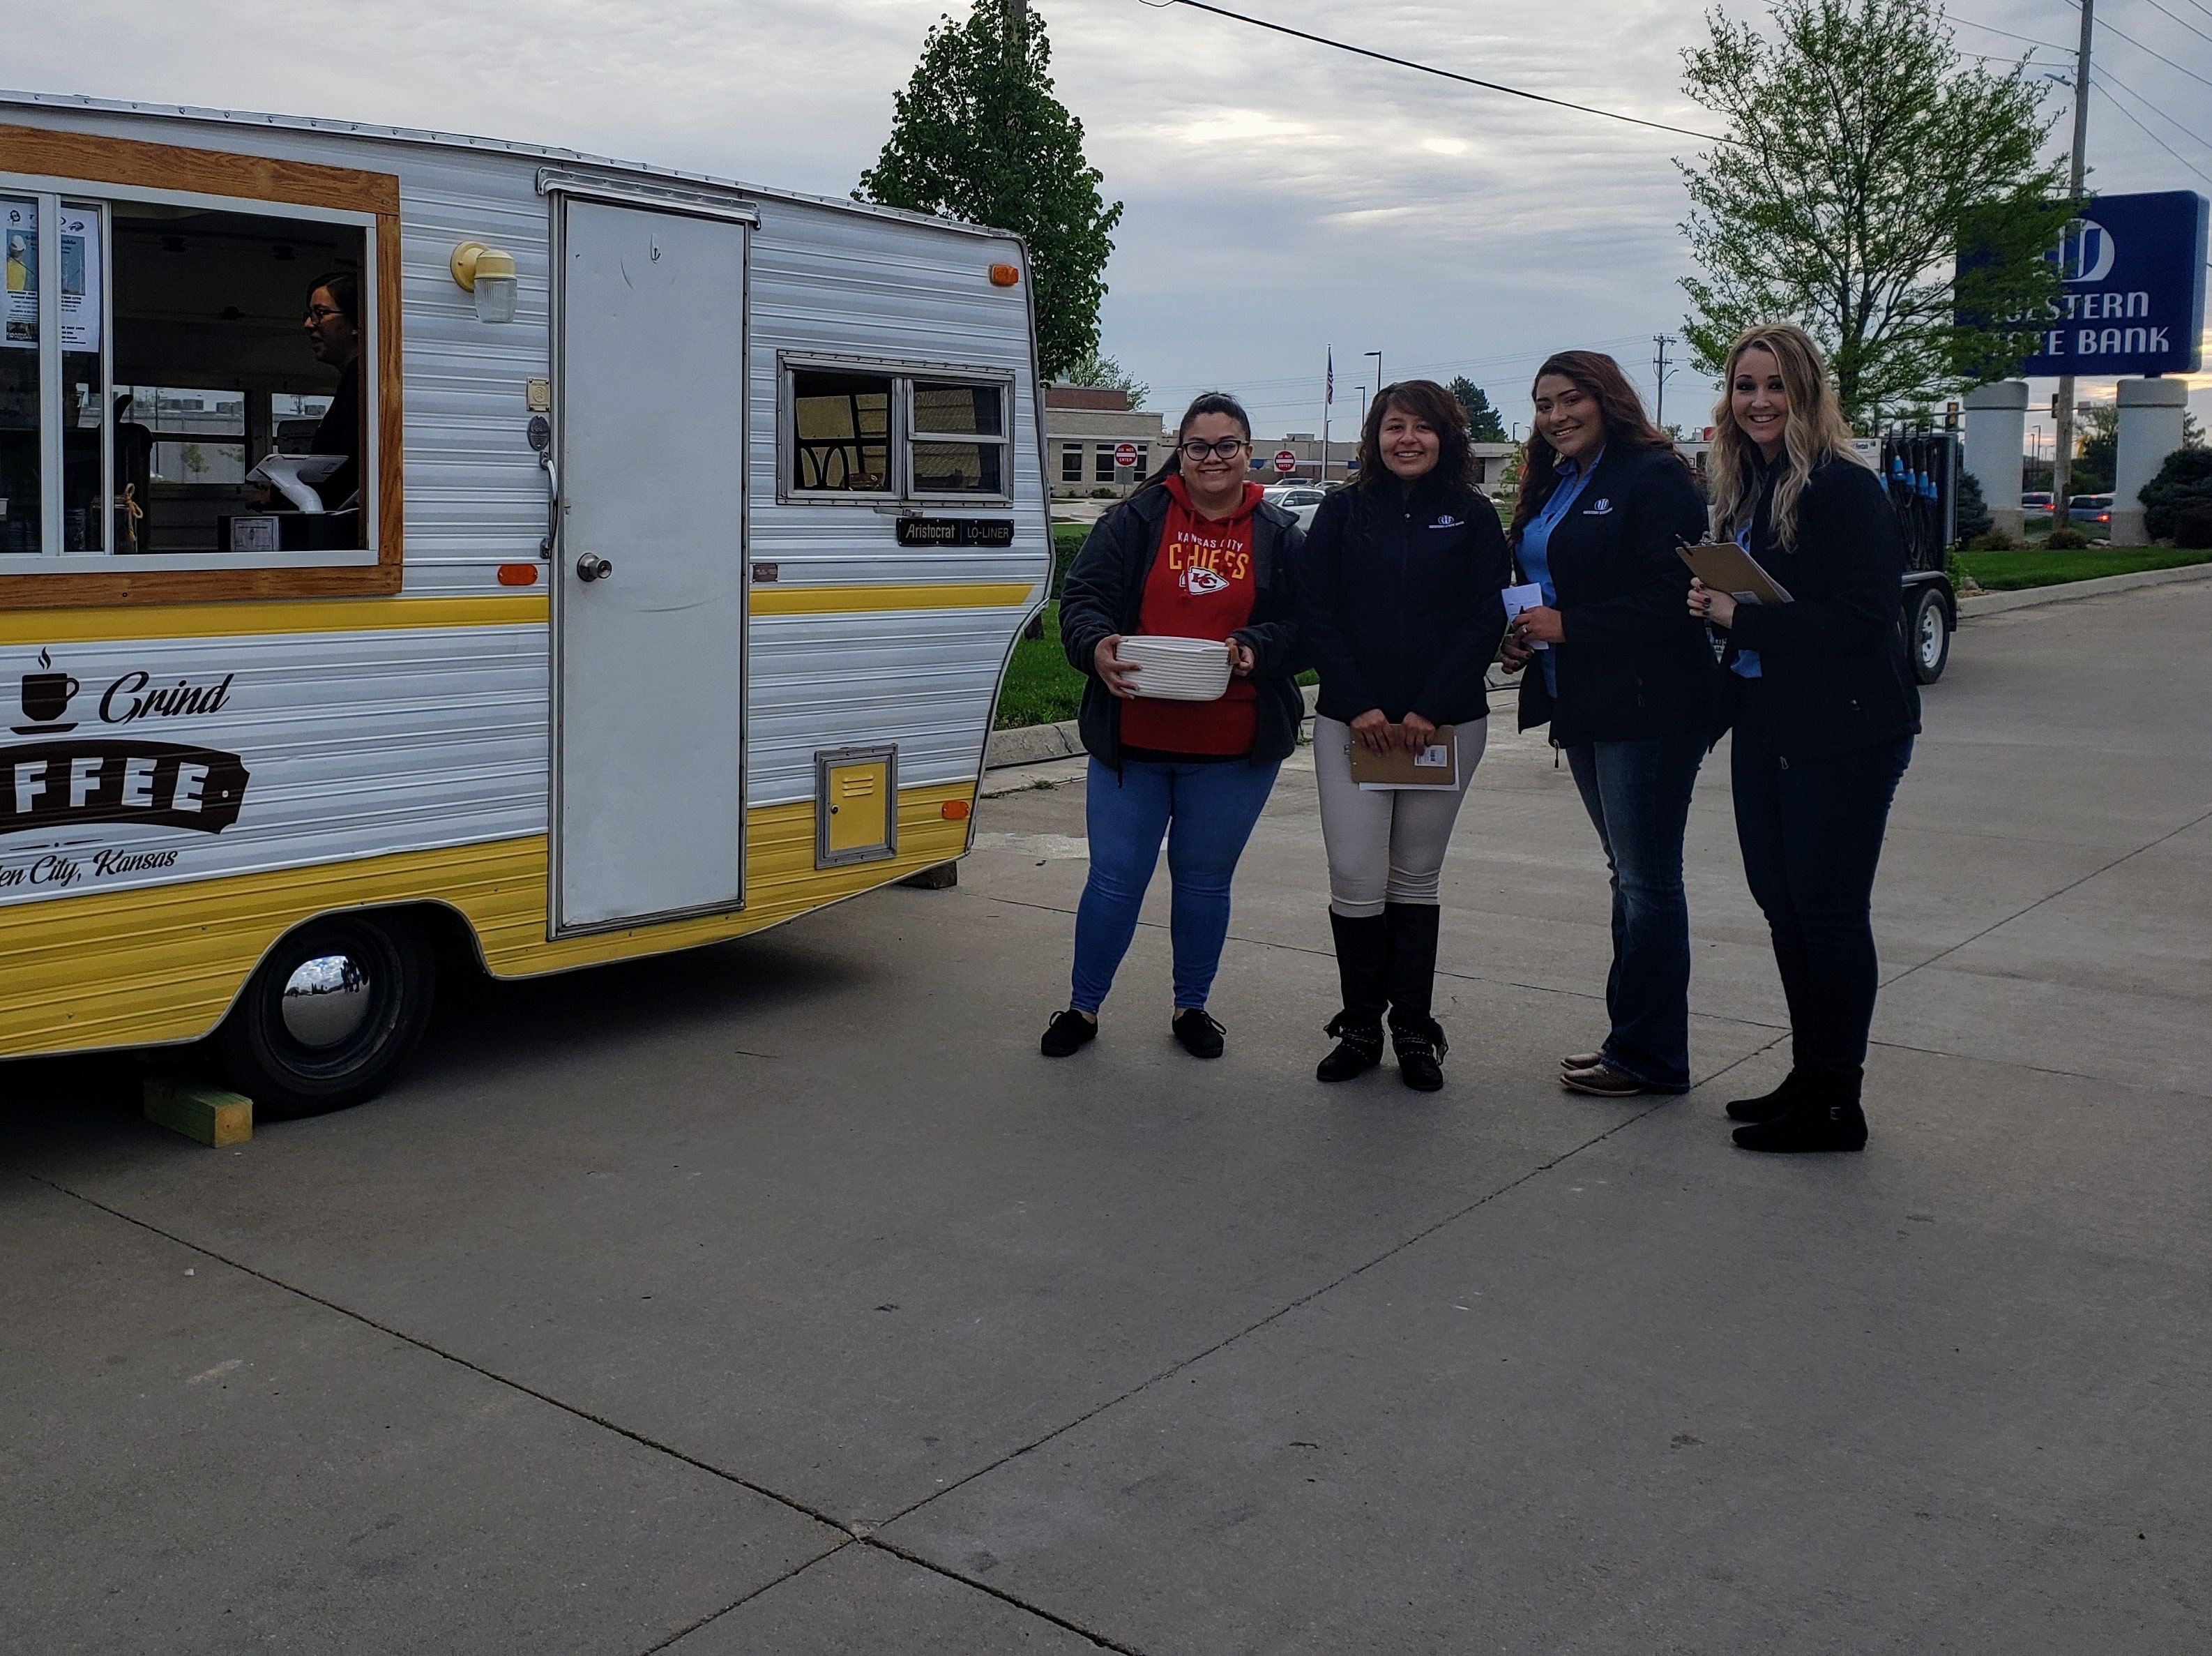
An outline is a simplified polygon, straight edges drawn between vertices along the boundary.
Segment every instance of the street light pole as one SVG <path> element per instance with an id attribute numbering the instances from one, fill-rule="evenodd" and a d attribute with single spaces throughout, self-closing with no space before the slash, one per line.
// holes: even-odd
<path id="1" fill-rule="evenodd" d="M 2092 44 L 2094 0 L 2080 0 L 2081 26 L 2075 90 L 2069 180 L 2069 198 L 2078 202 L 2083 189 Z M 2052 486 L 2054 528 L 2068 524 L 2075 414 L 2075 383 L 2071 373 L 2059 377 L 2055 421 L 2056 425 Z M 2062 275 L 2064 269 L 2062 241 Z"/>
<path id="2" fill-rule="evenodd" d="M 1373 357 L 1376 362 L 1376 395 L 1379 398 L 1382 386 L 1382 350 L 1378 350 L 1364 352 L 1365 356 Z"/>

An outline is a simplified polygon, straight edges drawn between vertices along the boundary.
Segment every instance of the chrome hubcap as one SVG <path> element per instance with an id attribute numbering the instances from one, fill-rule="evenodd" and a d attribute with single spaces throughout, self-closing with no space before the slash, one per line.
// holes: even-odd
<path id="1" fill-rule="evenodd" d="M 282 995 L 282 1016 L 288 1033 L 303 1046 L 319 1050 L 334 1046 L 357 1032 L 369 1010 L 372 982 L 362 964 L 349 955 L 340 953 L 318 957 L 301 963 L 289 976 Z"/>

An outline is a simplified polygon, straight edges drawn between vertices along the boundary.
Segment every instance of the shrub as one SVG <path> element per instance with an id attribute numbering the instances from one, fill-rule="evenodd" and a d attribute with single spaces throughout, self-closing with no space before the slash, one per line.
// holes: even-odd
<path id="1" fill-rule="evenodd" d="M 2174 538 L 2178 533 L 2177 515 L 2183 508 L 2195 504 L 2212 504 L 2212 448 L 2182 448 L 2167 454 L 2155 477 L 2139 490 L 2148 531 L 2153 539 Z"/>
<path id="2" fill-rule="evenodd" d="M 2092 545 L 2090 538 L 2080 529 L 2069 525 L 2061 525 L 2052 530 L 2044 544 L 2048 551 L 2075 551 L 2086 549 Z"/>
<path id="3" fill-rule="evenodd" d="M 2212 502 L 2197 502 L 2185 506 L 2175 514 L 2173 543 L 2179 549 L 2212 549 Z"/>
<path id="4" fill-rule="evenodd" d="M 1991 531 L 1992 519 L 1978 481 L 1972 474 L 1961 472 L 1958 477 L 1955 514 L 1956 534 L 1960 541 L 1978 544 L 1979 539 Z"/>
<path id="5" fill-rule="evenodd" d="M 2021 544 L 2010 535 L 2002 531 L 1990 529 L 1977 535 L 1967 543 L 1967 550 L 1978 551 L 1994 551 L 2018 550 Z"/>

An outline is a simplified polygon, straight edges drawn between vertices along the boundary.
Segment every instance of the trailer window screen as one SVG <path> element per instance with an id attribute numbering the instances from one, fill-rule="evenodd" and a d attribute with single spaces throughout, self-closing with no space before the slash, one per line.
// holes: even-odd
<path id="1" fill-rule="evenodd" d="M 794 499 L 1008 500 L 1011 493 L 1010 376 L 940 373 L 832 361 L 785 363 L 784 458 L 780 492 Z"/>
<path id="2" fill-rule="evenodd" d="M 894 382 L 890 376 L 799 369 L 790 374 L 794 435 L 790 487 L 797 491 L 884 495 L 891 493 L 890 437 Z"/>

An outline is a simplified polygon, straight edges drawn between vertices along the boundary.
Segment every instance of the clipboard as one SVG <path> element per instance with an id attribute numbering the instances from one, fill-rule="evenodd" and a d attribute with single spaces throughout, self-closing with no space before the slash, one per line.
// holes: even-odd
<path id="1" fill-rule="evenodd" d="M 1740 602 L 1785 605 L 1794 601 L 1789 591 L 1743 549 L 1733 542 L 1677 546 L 1677 554 L 1707 588 L 1729 594 Z"/>
<path id="2" fill-rule="evenodd" d="M 1437 726 L 1433 740 L 1424 748 L 1408 752 L 1402 746 L 1402 726 L 1389 726 L 1393 745 L 1387 753 L 1376 754 L 1354 737 L 1350 738 L 1350 776 L 1361 791 L 1458 791 L 1460 782 L 1455 727 Z"/>

